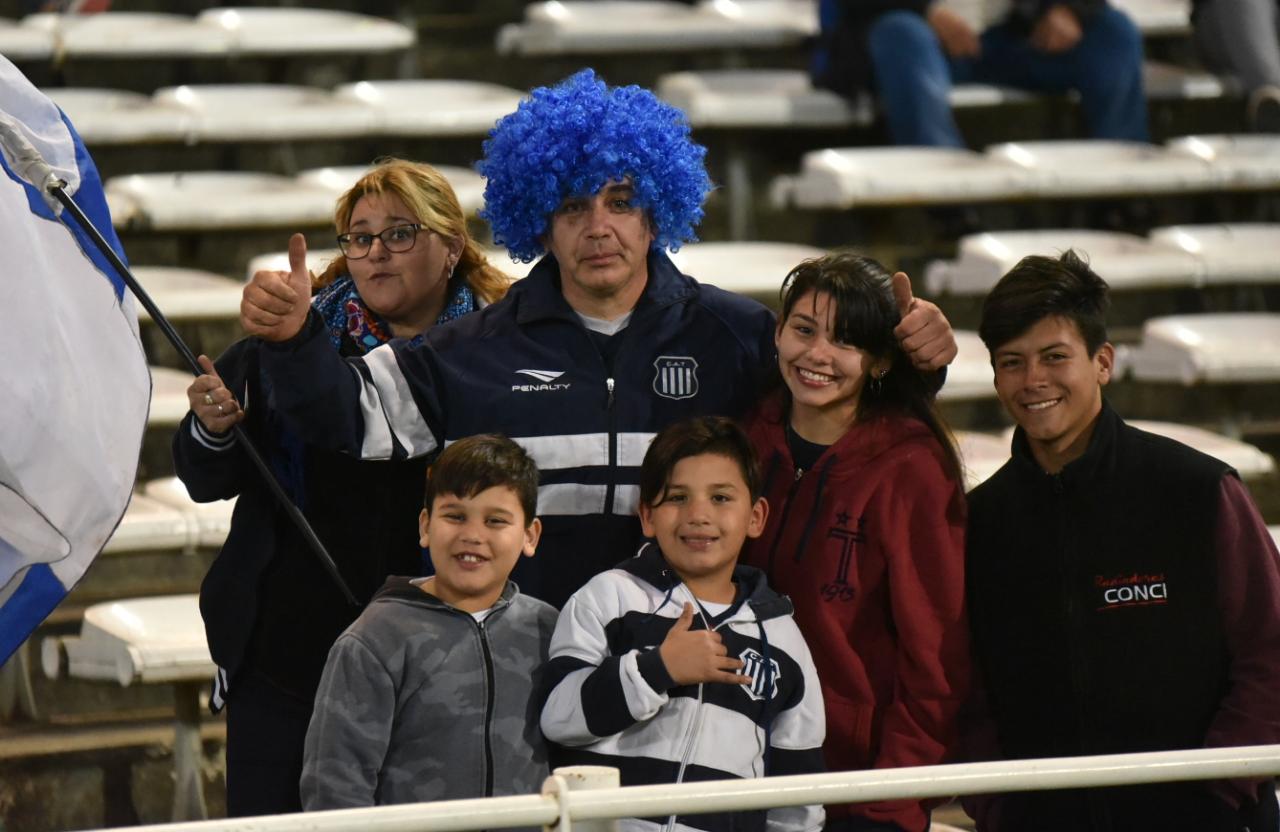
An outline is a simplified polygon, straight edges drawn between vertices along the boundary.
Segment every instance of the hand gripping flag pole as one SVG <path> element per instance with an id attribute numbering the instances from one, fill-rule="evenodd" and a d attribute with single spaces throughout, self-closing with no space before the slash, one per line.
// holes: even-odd
<path id="1" fill-rule="evenodd" d="M 38 187 L 53 210 L 60 213 L 59 207 L 65 207 L 103 255 L 111 264 L 169 341 L 178 351 L 196 376 L 204 373 L 195 356 L 111 246 L 65 190 L 67 183 L 59 177 L 8 117 L 0 112 L 0 144 L 4 145 L 20 176 Z M 311 549 L 349 603 L 358 606 L 357 600 L 341 575 L 334 561 L 304 516 L 278 482 L 261 454 L 240 425 L 233 425 L 232 431 L 238 445 L 242 448 Z"/>

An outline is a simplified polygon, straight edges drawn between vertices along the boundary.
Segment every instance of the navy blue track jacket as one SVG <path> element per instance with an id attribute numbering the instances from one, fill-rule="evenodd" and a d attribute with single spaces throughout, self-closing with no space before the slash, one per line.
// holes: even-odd
<path id="1" fill-rule="evenodd" d="M 277 406 L 307 441 L 371 459 L 402 458 L 429 454 L 451 441 L 487 431 L 507 434 L 530 452 L 541 471 L 538 507 L 545 528 L 536 558 L 523 560 L 512 576 L 523 591 L 559 607 L 592 576 L 633 555 L 642 540 L 637 515 L 639 465 L 654 434 L 673 421 L 706 413 L 741 417 L 759 398 L 766 369 L 774 363 L 774 315 L 759 303 L 698 282 L 679 272 L 664 253 L 650 252 L 645 290 L 608 361 L 561 293 L 558 262 L 549 254 L 502 300 L 464 318 L 430 329 L 420 347 L 399 339 L 344 363 L 326 342 L 323 325 L 313 312 L 297 338 L 262 349 L 262 369 L 272 380 Z"/>

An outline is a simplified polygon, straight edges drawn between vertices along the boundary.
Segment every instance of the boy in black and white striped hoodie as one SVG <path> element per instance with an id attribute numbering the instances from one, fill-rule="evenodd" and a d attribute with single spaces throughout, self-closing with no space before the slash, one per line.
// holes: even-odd
<path id="1" fill-rule="evenodd" d="M 762 532 L 767 512 L 752 448 L 740 428 L 727 418 L 701 417 L 672 425 L 656 436 L 641 465 L 640 516 L 648 542 L 636 556 L 591 580 L 570 599 L 558 618 L 547 671 L 549 695 L 540 720 L 556 764 L 589 763 L 619 767 L 623 786 L 820 772 L 825 725 L 821 693 L 810 653 L 792 617 L 791 601 L 771 591 L 761 571 L 736 564 L 744 540 Z M 622 820 L 623 831 L 816 832 L 824 825 L 821 805 L 768 810 Z"/>

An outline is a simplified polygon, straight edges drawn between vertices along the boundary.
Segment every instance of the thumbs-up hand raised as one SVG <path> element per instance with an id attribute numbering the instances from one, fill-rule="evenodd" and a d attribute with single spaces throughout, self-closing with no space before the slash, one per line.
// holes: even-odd
<path id="1" fill-rule="evenodd" d="M 660 655 L 669 674 L 676 683 L 681 685 L 705 682 L 718 682 L 732 684 L 752 684 L 752 678 L 733 672 L 742 668 L 744 664 L 739 660 L 728 656 L 720 634 L 712 630 L 691 630 L 694 613 L 692 605 L 686 601 L 682 614 L 672 626 L 659 649 Z"/>
<path id="2" fill-rule="evenodd" d="M 901 319 L 894 332 L 904 350 L 917 369 L 931 371 L 940 369 L 953 361 L 957 354 L 958 349 L 951 326 L 939 308 L 931 302 L 914 297 L 909 276 L 903 272 L 896 272 L 892 278 L 892 286 Z"/>
<path id="3" fill-rule="evenodd" d="M 306 265 L 306 242 L 302 234 L 294 234 L 289 241 L 289 271 L 257 271 L 243 290 L 241 306 L 241 324 L 246 333 L 270 341 L 285 341 L 297 335 L 303 327 L 310 306 L 311 288 L 311 277 Z"/>

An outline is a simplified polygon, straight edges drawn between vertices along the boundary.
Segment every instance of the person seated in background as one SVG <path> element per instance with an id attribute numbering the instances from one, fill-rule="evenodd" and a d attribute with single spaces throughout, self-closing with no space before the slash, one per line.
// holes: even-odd
<path id="1" fill-rule="evenodd" d="M 518 561 L 534 555 L 542 527 L 535 515 L 538 481 L 537 465 L 521 447 L 502 435 L 477 435 L 451 444 L 431 467 L 419 524 L 421 545 L 429 548 L 435 575 L 426 578 L 390 577 L 362 614 L 333 644 L 321 679 L 306 741 L 300 793 L 306 810 L 313 810 L 536 793 L 548 773 L 546 750 L 538 727 L 539 701 L 537 689 L 555 622 L 555 609 L 521 593 L 508 576 Z"/>
<path id="2" fill-rule="evenodd" d="M 965 147 L 951 110 L 949 96 L 953 83 L 979 82 L 1051 93 L 1078 92 L 1090 137 L 1138 141 L 1148 141 L 1147 113 L 1142 74 L 1143 49 L 1141 33 L 1127 16 L 1102 0 L 988 0 L 983 20 L 995 22 L 982 29 L 959 8 L 959 0 L 820 0 L 821 35 L 811 66 L 815 84 L 850 97 L 867 89 L 875 92 L 893 143 L 903 145 Z"/>
<path id="3" fill-rule="evenodd" d="M 1280 133 L 1280 4 L 1275 0 L 1192 0 L 1193 38 L 1202 62 L 1213 72 L 1231 76 L 1239 83 L 1246 97 L 1246 120 L 1249 128 L 1258 132 Z"/>
<path id="4" fill-rule="evenodd" d="M 972 758 L 1023 759 L 1276 743 L 1280 736 L 1280 556 L 1246 488 L 1228 465 L 1179 443 L 1127 425 L 1101 396 L 1115 365 L 1104 322 L 1108 286 L 1070 249 L 1059 258 L 1027 256 L 1005 275 L 985 300 L 979 334 L 990 352 L 998 398 L 1017 424 L 1009 463 L 970 493 L 966 564 L 968 603 L 978 685 L 985 694 L 966 733 Z M 1238 832 L 1277 829 L 1274 781 L 1151 784 L 1123 787 L 1014 793 L 965 801 L 980 829 L 995 832 Z"/>
<path id="5" fill-rule="evenodd" d="M 648 542 L 637 555 L 594 577 L 569 599 L 556 624 L 546 676 L 550 693 L 540 721 L 555 763 L 617 766 L 624 786 L 821 772 L 824 723 L 822 696 L 812 658 L 793 618 L 791 601 L 771 590 L 761 570 L 737 564 L 743 542 L 762 533 L 768 512 L 754 453 L 744 430 L 725 417 L 700 417 L 672 424 L 656 436 L 643 459 L 640 474 L 640 517 Z M 632 832 L 667 830 L 743 830 L 783 832 L 818 832 L 825 816 L 820 805 L 707 815 L 622 819 L 619 828 Z"/>
<path id="6" fill-rule="evenodd" d="M 200 355 L 205 372 L 188 387 L 190 410 L 172 439 L 175 469 L 194 500 L 202 502 L 238 497 L 228 537 L 200 587 L 200 608 L 212 657 L 218 668 L 210 707 L 227 710 L 227 813 L 234 817 L 301 811 L 298 789 L 304 740 L 321 671 L 333 640 L 354 620 L 360 609 L 347 601 L 251 465 L 230 428 L 241 423 L 314 528 L 358 602 L 365 603 L 390 574 L 422 574 L 422 558 L 414 518 L 420 508 L 427 460 L 361 462 L 306 442 L 280 420 L 271 385 L 260 373 L 261 342 L 246 338 L 230 346 L 214 363 Z M 505 295 L 510 279 L 489 264 L 468 235 L 464 213 L 449 182 L 430 165 L 385 158 L 361 178 L 336 202 L 335 222 L 341 254 L 318 279 L 307 270 L 302 235 L 290 241 L 290 262 L 299 275 L 297 302 L 314 312 L 322 327 L 321 348 L 338 356 L 361 356 L 396 335 L 417 338 L 433 325 L 465 315 Z M 323 401 L 310 405 L 313 413 L 330 405 Z"/>

